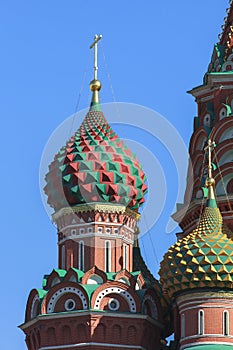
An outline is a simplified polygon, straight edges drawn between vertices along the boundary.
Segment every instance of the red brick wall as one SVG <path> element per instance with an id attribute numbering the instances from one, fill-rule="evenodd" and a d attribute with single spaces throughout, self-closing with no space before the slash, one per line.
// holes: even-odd
<path id="1" fill-rule="evenodd" d="M 177 314 L 176 318 L 180 323 L 180 329 L 182 324 L 182 314 L 185 318 L 185 334 L 183 338 L 181 337 L 182 331 L 176 326 L 175 330 L 176 334 L 176 338 L 181 338 L 180 342 L 181 346 L 194 343 L 207 342 L 211 343 L 217 341 L 229 343 L 233 343 L 233 301 L 231 295 L 224 293 L 204 292 L 202 293 L 191 293 L 177 298 L 177 302 L 179 311 L 179 318 Z M 223 317 L 224 311 L 228 311 L 229 315 L 229 335 L 224 335 L 223 324 Z M 204 331 L 202 335 L 199 332 L 198 326 L 199 318 L 198 316 L 201 309 L 204 316 L 203 318 L 204 322 L 203 327 Z"/>

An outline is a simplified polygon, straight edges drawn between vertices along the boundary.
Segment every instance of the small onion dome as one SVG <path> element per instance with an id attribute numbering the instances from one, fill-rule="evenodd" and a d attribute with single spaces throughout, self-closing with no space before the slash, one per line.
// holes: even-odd
<path id="1" fill-rule="evenodd" d="M 195 288 L 233 288 L 233 249 L 232 232 L 224 226 L 222 217 L 217 205 L 213 205 L 215 201 L 214 198 L 211 203 L 208 199 L 209 205 L 205 209 L 198 226 L 194 231 L 171 246 L 165 255 L 159 271 L 160 279 L 163 289 L 168 291 L 170 298 L 176 293 Z"/>
<path id="2" fill-rule="evenodd" d="M 100 109 L 98 101 L 94 100 L 82 124 L 78 130 L 60 150 L 49 167 L 49 171 L 46 177 L 46 185 L 44 190 L 48 197 L 48 203 L 57 211 L 62 208 L 86 203 L 101 202 L 119 204 L 124 205 L 137 212 L 139 207 L 144 201 L 144 197 L 147 190 L 145 175 L 138 161 L 128 148 L 118 137 L 109 125 Z M 97 83 L 95 88 L 101 88 Z"/>

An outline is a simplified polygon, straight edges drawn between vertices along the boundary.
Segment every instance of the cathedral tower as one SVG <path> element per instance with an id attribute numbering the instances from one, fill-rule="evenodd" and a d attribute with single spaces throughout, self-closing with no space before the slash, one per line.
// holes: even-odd
<path id="1" fill-rule="evenodd" d="M 230 0 L 230 7 L 227 11 L 227 15 L 219 41 L 215 46 L 210 64 L 202 85 L 189 91 L 195 98 L 198 105 L 198 115 L 194 120 L 194 131 L 191 138 L 189 149 L 190 158 L 184 204 L 177 204 L 177 212 L 172 216 L 180 225 L 182 232 L 178 234 L 178 241 L 168 249 L 161 264 L 159 275 L 163 290 L 167 293 L 173 312 L 174 331 L 175 339 L 171 347 L 172 350 L 213 350 L 217 349 L 226 350 L 233 348 L 233 314 L 232 310 L 233 286 L 233 213 L 232 209 L 233 201 L 233 169 L 232 165 L 233 157 L 233 91 L 233 2 Z"/>
<path id="2" fill-rule="evenodd" d="M 159 284 L 148 271 L 141 256 L 137 241 L 137 221 L 140 217 L 139 208 L 144 201 L 144 197 L 147 190 L 145 175 L 137 159 L 111 128 L 101 110 L 99 95 L 101 84 L 97 76 L 97 44 L 102 36 L 96 36 L 91 46 L 94 50 L 94 78 L 91 82 L 92 100 L 90 108 L 80 127 L 60 150 L 50 165 L 46 180 L 45 192 L 48 197 L 48 202 L 54 210 L 53 219 L 58 229 L 58 267 L 44 277 L 41 289 L 33 289 L 29 296 L 26 309 L 25 323 L 20 327 L 26 335 L 26 342 L 29 350 L 76 349 L 144 349 L 150 350 L 160 347 L 160 341 L 164 333 L 164 329 L 162 317 L 161 292 Z"/>
<path id="3" fill-rule="evenodd" d="M 213 157 L 214 169 L 214 173 L 216 184 L 216 192 L 219 208 L 221 212 L 225 223 L 233 230 L 233 151 L 232 147 L 233 129 L 233 23 L 233 4 L 231 0 L 229 9 L 228 7 L 222 33 L 219 37 L 219 42 L 215 44 L 211 60 L 207 72 L 204 77 L 203 84 L 188 92 L 194 96 L 198 106 L 198 116 L 194 118 L 194 130 L 190 142 L 189 150 L 190 158 L 190 163 L 187 180 L 187 187 L 184 200 L 184 204 L 178 204 L 176 213 L 172 216 L 180 225 L 182 229 L 186 234 L 192 231 L 197 224 L 200 215 L 203 208 L 203 188 L 207 172 L 204 166 L 206 155 L 204 149 L 209 138 L 213 139 L 216 143 Z"/>
<path id="4" fill-rule="evenodd" d="M 233 345 L 233 313 L 232 302 L 233 294 L 232 290 L 233 286 L 233 233 L 224 225 L 222 216 L 217 204 L 215 197 L 215 181 L 212 175 L 212 165 L 211 152 L 214 148 L 214 143 L 209 139 L 207 148 L 209 156 L 208 171 L 206 182 L 206 187 L 208 192 L 206 205 L 197 227 L 191 233 L 187 234 L 172 246 L 169 249 L 161 263 L 160 274 L 162 287 L 168 293 L 173 309 L 174 317 L 175 349 L 204 350 L 230 349 Z"/>

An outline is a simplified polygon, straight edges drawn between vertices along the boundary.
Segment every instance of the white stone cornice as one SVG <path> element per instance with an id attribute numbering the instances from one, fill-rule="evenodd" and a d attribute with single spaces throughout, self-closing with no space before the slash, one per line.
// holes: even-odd
<path id="1" fill-rule="evenodd" d="M 52 350 L 72 348 L 83 347 L 97 346 L 98 348 L 101 347 L 106 348 L 106 347 L 122 349 L 122 347 L 127 349 L 131 349 L 146 350 L 146 348 L 139 346 L 131 345 L 119 344 L 103 343 L 91 342 L 87 342 L 89 343 L 85 343 L 71 344 L 54 346 L 42 347 L 38 349 L 41 350 Z"/>
<path id="2" fill-rule="evenodd" d="M 203 345 L 229 345 L 233 346 L 233 342 L 231 341 L 232 342 L 228 342 L 214 341 L 214 342 L 210 340 L 211 341 L 205 341 L 195 342 L 187 344 L 182 345 L 180 346 L 180 350 L 189 349 L 187 348 L 201 345 L 205 346 Z M 212 337 L 205 335 L 204 335 L 201 337 L 210 338 Z M 224 336 L 221 337 L 224 338 Z"/>
<path id="3" fill-rule="evenodd" d="M 192 290 L 192 292 L 189 292 L 185 293 L 185 292 L 177 297 L 177 304 L 179 307 L 181 303 L 184 305 L 186 305 L 186 301 L 188 303 L 191 301 L 201 301 L 211 299 L 215 300 L 218 299 L 227 299 L 232 300 L 233 298 L 233 293 L 225 291 L 221 292 L 222 291 L 206 291 L 202 292 L 200 291 L 196 291 L 195 294 Z"/>
<path id="4" fill-rule="evenodd" d="M 70 228 L 72 229 L 81 228 L 87 226 L 97 225 L 102 226 L 110 226 L 121 227 L 128 230 L 132 233 L 133 233 L 136 231 L 134 230 L 125 224 L 111 222 L 99 221 L 94 221 L 92 222 L 83 223 L 77 224 L 78 223 L 67 225 L 61 228 L 58 230 L 63 232 L 63 231 Z"/>
<path id="5" fill-rule="evenodd" d="M 86 233 L 82 234 L 72 235 L 66 237 L 62 239 L 58 242 L 59 245 L 64 243 L 65 241 L 70 240 L 78 241 L 81 239 L 96 237 L 98 237 L 106 239 L 121 239 L 125 242 L 131 244 L 132 244 L 135 242 L 131 239 L 126 238 L 124 235 L 123 235 L 108 233 L 110 234 L 104 233 Z"/>
<path id="6" fill-rule="evenodd" d="M 116 312 L 108 312 L 110 311 L 104 312 L 106 311 L 90 310 L 86 311 L 80 310 L 82 311 L 75 311 L 63 313 L 55 313 L 40 315 L 27 322 L 22 324 L 18 326 L 21 330 L 23 330 L 35 324 L 39 321 L 54 319 L 75 318 L 87 316 L 99 317 L 97 316 L 106 317 L 126 319 L 131 319 L 135 320 L 135 316 L 138 320 L 142 320 L 147 321 L 157 326 L 162 329 L 163 327 L 161 323 L 147 315 Z"/>
<path id="7" fill-rule="evenodd" d="M 122 213 L 134 218 L 137 220 L 141 219 L 140 218 L 140 214 L 132 210 L 125 206 L 117 204 L 109 203 L 88 203 L 84 204 L 81 204 L 76 206 L 63 208 L 51 215 L 54 222 L 64 215 L 67 215 L 77 213 L 81 213 L 91 211 L 103 212 L 108 213 Z"/>

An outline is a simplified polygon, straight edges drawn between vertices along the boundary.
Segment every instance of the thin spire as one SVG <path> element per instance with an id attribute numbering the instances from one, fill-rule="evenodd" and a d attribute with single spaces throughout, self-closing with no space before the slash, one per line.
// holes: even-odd
<path id="1" fill-rule="evenodd" d="M 206 186 L 208 190 L 208 196 L 207 203 L 207 207 L 217 208 L 217 205 L 215 195 L 215 181 L 212 174 L 212 153 L 216 145 L 215 142 L 210 139 L 208 140 L 208 144 L 205 149 L 206 150 L 208 150 L 208 176 L 206 180 Z"/>
<path id="2" fill-rule="evenodd" d="M 94 78 L 90 83 L 90 89 L 93 93 L 92 98 L 91 105 L 90 109 L 100 110 L 99 101 L 99 96 L 98 92 L 100 91 L 101 87 L 101 83 L 98 79 L 98 42 L 102 39 L 102 35 L 98 35 L 96 34 L 94 38 L 94 42 L 91 44 L 90 49 L 94 48 Z"/>
<path id="3" fill-rule="evenodd" d="M 90 48 L 91 50 L 94 46 L 94 80 L 95 80 L 99 79 L 97 78 L 98 66 L 97 62 L 98 58 L 98 47 L 97 45 L 98 41 L 102 39 L 102 35 L 98 35 L 96 34 L 94 38 L 94 42 L 91 44 Z"/>

